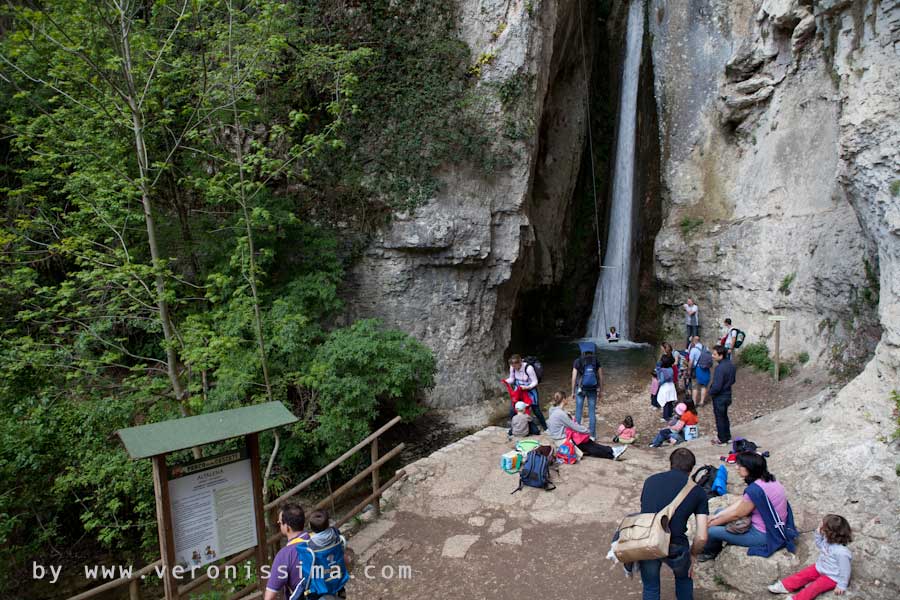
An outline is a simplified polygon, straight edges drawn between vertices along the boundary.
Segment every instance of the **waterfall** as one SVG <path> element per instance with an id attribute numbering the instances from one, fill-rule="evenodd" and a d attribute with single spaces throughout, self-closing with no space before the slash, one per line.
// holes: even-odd
<path id="1" fill-rule="evenodd" d="M 596 288 L 593 306 L 586 337 L 603 339 L 610 326 L 614 326 L 623 340 L 631 339 L 629 303 L 632 253 L 634 180 L 637 100 L 644 28 L 643 0 L 632 0 L 627 18 L 626 54 L 623 68 L 617 127 L 617 136 L 611 208 L 606 246 Z"/>

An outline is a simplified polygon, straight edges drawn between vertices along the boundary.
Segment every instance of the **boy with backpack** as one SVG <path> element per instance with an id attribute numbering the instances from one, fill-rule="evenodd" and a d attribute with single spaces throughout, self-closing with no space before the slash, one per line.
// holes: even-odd
<path id="1" fill-rule="evenodd" d="M 329 515 L 326 510 L 316 510 L 311 513 L 308 520 L 312 532 L 308 544 L 297 544 L 297 550 L 302 578 L 301 583 L 291 596 L 289 600 L 336 598 L 346 598 L 344 587 L 349 580 L 349 573 L 346 565 L 344 551 L 346 542 L 336 527 L 330 526 Z"/>
<path id="2" fill-rule="evenodd" d="M 580 425 L 585 401 L 587 402 L 590 438 L 596 439 L 596 407 L 598 400 L 602 398 L 603 378 L 602 369 L 596 356 L 596 345 L 592 342 L 579 342 L 580 356 L 574 360 L 571 381 L 572 396 L 576 397 L 575 423 Z"/>

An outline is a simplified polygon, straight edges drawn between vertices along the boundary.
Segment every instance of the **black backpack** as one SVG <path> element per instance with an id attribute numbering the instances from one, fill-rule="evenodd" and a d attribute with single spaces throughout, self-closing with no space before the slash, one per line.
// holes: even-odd
<path id="1" fill-rule="evenodd" d="M 519 473 L 520 479 L 518 488 L 511 493 L 520 491 L 525 486 L 541 488 L 547 491 L 551 491 L 557 488 L 550 481 L 550 457 L 536 450 L 532 450 L 527 454 L 523 465 Z"/>
<path id="2" fill-rule="evenodd" d="M 744 452 L 756 452 L 758 448 L 758 445 L 751 441 L 740 437 L 734 439 L 732 443 L 732 452 L 736 454 Z"/>
<path id="3" fill-rule="evenodd" d="M 533 367 L 536 376 L 539 383 L 543 380 L 544 370 L 542 365 L 540 361 L 537 357 L 533 356 L 528 356 L 523 359 L 526 370 L 529 365 Z"/>
<path id="4" fill-rule="evenodd" d="M 746 336 L 745 332 L 735 328 L 731 330 L 735 332 L 735 337 L 733 347 L 732 349 L 737 349 L 741 347 L 744 341 Z"/>
<path id="5" fill-rule="evenodd" d="M 712 465 L 704 465 L 697 469 L 692 476 L 692 479 L 697 486 L 702 488 L 706 492 L 707 496 L 713 496 L 712 487 L 715 477 L 716 472 Z"/>

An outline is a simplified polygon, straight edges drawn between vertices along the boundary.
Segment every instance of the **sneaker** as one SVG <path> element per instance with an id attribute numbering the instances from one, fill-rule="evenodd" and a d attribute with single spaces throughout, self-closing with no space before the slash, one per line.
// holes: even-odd
<path id="1" fill-rule="evenodd" d="M 768 586 L 769 591 L 774 594 L 789 594 L 790 592 L 784 586 L 780 580 L 775 583 Z"/>
<path id="2" fill-rule="evenodd" d="M 717 555 L 706 553 L 701 553 L 697 558 L 697 562 L 701 562 L 699 563 L 715 560 L 716 556 Z"/>
<path id="3" fill-rule="evenodd" d="M 618 460 L 619 457 L 627 450 L 628 446 L 626 445 L 621 445 L 612 448 L 613 456 L 613 461 Z"/>

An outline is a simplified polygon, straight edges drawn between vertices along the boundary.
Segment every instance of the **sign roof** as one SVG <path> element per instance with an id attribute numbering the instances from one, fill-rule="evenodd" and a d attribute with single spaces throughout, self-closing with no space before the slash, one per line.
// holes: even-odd
<path id="1" fill-rule="evenodd" d="M 140 459 L 224 440 L 270 429 L 295 422 L 299 420 L 280 401 L 266 403 L 139 426 L 121 429 L 116 432 L 132 459 Z"/>

